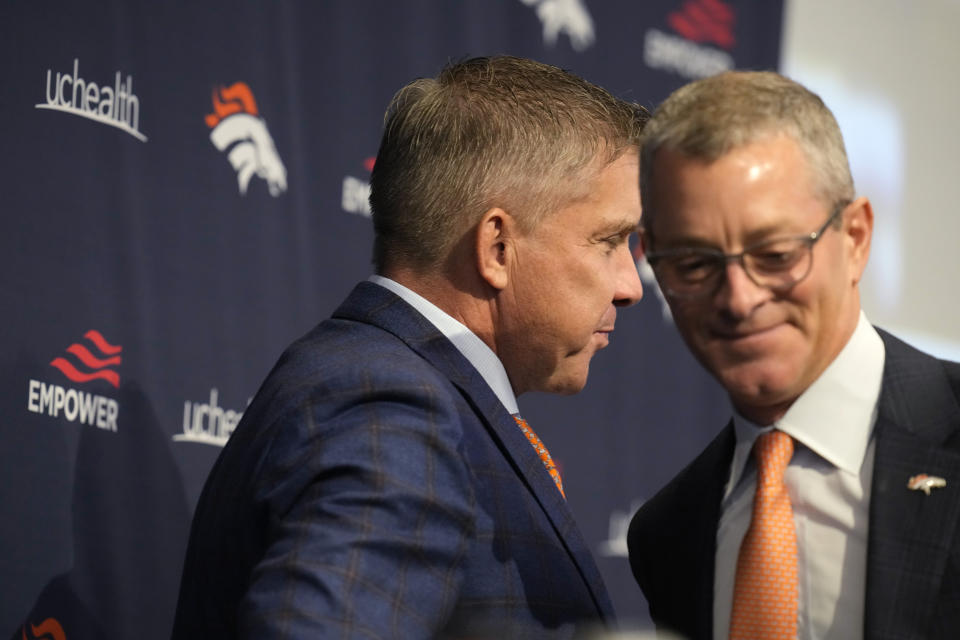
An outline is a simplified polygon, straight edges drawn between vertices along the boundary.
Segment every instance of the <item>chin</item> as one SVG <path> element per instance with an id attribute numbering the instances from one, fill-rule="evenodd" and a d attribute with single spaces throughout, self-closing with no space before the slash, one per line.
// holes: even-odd
<path id="1" fill-rule="evenodd" d="M 561 395 L 572 395 L 581 392 L 587 383 L 585 378 L 581 380 L 567 380 L 556 383 L 550 387 L 547 391 L 553 393 Z"/>
<path id="2" fill-rule="evenodd" d="M 546 382 L 541 391 L 553 393 L 561 395 L 572 395 L 581 391 L 586 385 L 589 370 L 585 369 L 581 371 L 571 372 L 555 376 Z"/>
<path id="3" fill-rule="evenodd" d="M 782 363 L 775 363 L 768 366 L 753 364 L 716 371 L 714 375 L 737 405 L 770 406 L 792 401 L 798 395 L 796 391 L 797 383 L 788 366 L 784 367 Z"/>

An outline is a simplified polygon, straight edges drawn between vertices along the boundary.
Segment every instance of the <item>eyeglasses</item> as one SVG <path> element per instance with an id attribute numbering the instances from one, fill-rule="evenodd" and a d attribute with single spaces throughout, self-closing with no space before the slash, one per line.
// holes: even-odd
<path id="1" fill-rule="evenodd" d="M 831 214 L 818 230 L 806 235 L 766 240 L 747 247 L 739 254 L 725 254 L 719 250 L 687 247 L 646 252 L 646 259 L 653 269 L 661 286 L 668 295 L 678 298 L 696 298 L 715 292 L 728 262 L 737 261 L 751 281 L 758 286 L 782 293 L 808 276 L 812 268 L 814 246 L 828 228 L 848 206 L 849 202 L 842 202 L 835 207 Z"/>

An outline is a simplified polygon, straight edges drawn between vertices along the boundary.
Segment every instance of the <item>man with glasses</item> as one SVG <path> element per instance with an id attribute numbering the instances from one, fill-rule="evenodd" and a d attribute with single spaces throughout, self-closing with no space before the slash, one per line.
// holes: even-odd
<path id="1" fill-rule="evenodd" d="M 840 131 L 832 115 L 816 94 L 772 72 L 729 72 L 686 85 L 666 99 L 645 129 L 641 157 L 644 251 L 670 306 L 676 325 L 694 355 L 727 391 L 735 410 L 731 422 L 689 466 L 637 512 L 628 535 L 631 564 L 657 625 L 693 638 L 956 638 L 960 626 L 960 366 L 927 356 L 870 324 L 860 308 L 858 285 L 869 256 L 873 217 L 870 201 L 856 196 Z"/>

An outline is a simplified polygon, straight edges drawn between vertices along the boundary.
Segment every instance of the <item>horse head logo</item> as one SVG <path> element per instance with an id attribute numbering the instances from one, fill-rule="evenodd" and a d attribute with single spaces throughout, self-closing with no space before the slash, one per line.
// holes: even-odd
<path id="1" fill-rule="evenodd" d="M 543 25 L 543 37 L 545 42 L 551 46 L 555 45 L 559 34 L 564 31 L 570 39 L 571 45 L 576 51 L 583 51 L 594 43 L 595 37 L 593 21 L 590 14 L 582 0 L 520 0 L 527 6 L 535 6 L 537 14 Z"/>
<path id="2" fill-rule="evenodd" d="M 238 182 L 241 195 L 246 193 L 251 178 L 256 175 L 266 181 L 271 195 L 276 197 L 287 189 L 286 169 L 277 151 L 264 119 L 260 116 L 251 90 L 245 83 L 239 82 L 228 87 L 215 89 L 212 96 L 214 113 L 207 115 L 205 119 L 207 126 L 211 128 L 210 139 L 219 151 L 228 150 L 228 159 L 238 176 Z"/>

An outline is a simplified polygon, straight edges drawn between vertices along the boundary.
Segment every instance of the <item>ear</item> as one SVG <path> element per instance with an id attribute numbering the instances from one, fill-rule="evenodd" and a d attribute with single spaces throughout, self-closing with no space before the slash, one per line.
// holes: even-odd
<path id="1" fill-rule="evenodd" d="M 859 197 L 848 206 L 844 216 L 843 232 L 845 236 L 849 259 L 848 263 L 850 271 L 849 275 L 854 286 L 859 283 L 869 258 L 871 244 L 873 224 L 873 216 L 872 207 L 867 197 Z"/>
<path id="2" fill-rule="evenodd" d="M 508 256 L 516 223 L 507 212 L 500 208 L 495 207 L 490 209 L 485 213 L 476 229 L 475 243 L 475 252 L 478 270 L 480 277 L 496 290 L 503 290 L 508 285 L 509 273 L 507 266 Z"/>

